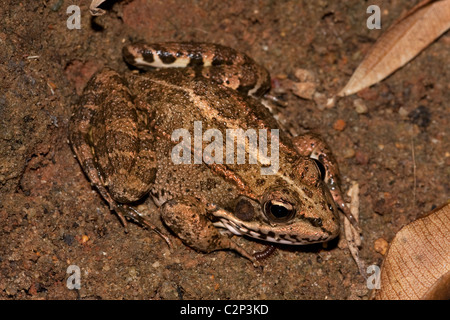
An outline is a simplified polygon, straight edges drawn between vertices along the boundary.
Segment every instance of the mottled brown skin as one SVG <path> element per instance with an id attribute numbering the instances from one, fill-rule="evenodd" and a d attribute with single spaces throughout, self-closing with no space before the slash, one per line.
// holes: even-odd
<path id="1" fill-rule="evenodd" d="M 222 231 L 227 230 L 239 235 L 245 235 L 276 243 L 303 244 L 327 241 L 339 234 L 339 220 L 335 201 L 343 201 L 337 185 L 337 167 L 325 143 L 318 138 L 308 135 L 292 140 L 280 130 L 279 171 L 273 175 L 261 175 L 261 164 L 173 164 L 171 152 L 176 142 L 170 140 L 175 129 L 185 128 L 193 135 L 194 121 L 202 121 L 203 132 L 211 128 L 220 130 L 225 138 L 225 129 L 279 129 L 278 125 L 266 108 L 249 94 L 255 96 L 269 89 L 268 72 L 249 58 L 231 49 L 215 45 L 199 44 L 197 55 L 195 44 L 171 44 L 164 48 L 164 44 L 128 46 L 124 48 L 124 56 L 128 63 L 140 66 L 132 57 L 150 60 L 149 53 L 166 67 L 175 66 L 177 59 L 194 58 L 195 62 L 185 68 L 160 69 L 144 74 L 126 74 L 122 77 L 112 70 L 104 69 L 89 82 L 79 105 L 70 122 L 70 142 L 83 169 L 92 183 L 125 224 L 127 217 L 160 232 L 134 209 L 133 203 L 148 195 L 152 196 L 159 208 L 162 220 L 186 244 L 202 252 L 231 248 L 255 263 L 256 258 L 238 246 Z M 323 177 L 312 155 L 323 163 L 326 173 Z M 224 80 L 220 80 L 221 69 Z M 209 144 L 204 141 L 203 149 Z"/>

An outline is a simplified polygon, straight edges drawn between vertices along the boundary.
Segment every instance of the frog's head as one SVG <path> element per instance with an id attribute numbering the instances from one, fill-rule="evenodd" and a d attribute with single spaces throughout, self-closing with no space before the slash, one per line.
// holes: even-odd
<path id="1" fill-rule="evenodd" d="M 327 241 L 336 237 L 339 232 L 339 221 L 338 210 L 328 188 L 321 177 L 320 169 L 313 159 L 303 158 L 294 163 L 285 171 L 272 176 L 266 176 L 265 188 L 260 191 L 259 196 L 253 197 L 242 195 L 235 201 L 234 210 L 218 210 L 212 214 L 219 220 L 216 225 L 225 228 L 237 235 L 244 235 L 270 242 L 297 245 L 301 245 Z"/>

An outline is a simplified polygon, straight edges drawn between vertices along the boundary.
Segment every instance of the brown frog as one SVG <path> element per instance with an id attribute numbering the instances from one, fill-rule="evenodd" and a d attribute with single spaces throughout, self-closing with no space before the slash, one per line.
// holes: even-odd
<path id="1" fill-rule="evenodd" d="M 165 224 L 187 245 L 203 252 L 231 248 L 255 263 L 256 258 L 234 242 L 228 234 L 243 235 L 275 243 L 301 245 L 328 241 L 339 234 L 338 207 L 352 218 L 345 206 L 338 187 L 338 168 L 326 144 L 317 137 L 311 134 L 291 138 L 283 132 L 268 110 L 257 99 L 270 89 L 269 73 L 247 56 L 227 47 L 202 43 L 165 43 L 151 45 L 134 44 L 124 47 L 123 53 L 125 61 L 133 66 L 157 68 L 150 72 L 137 74 L 131 72 L 122 76 L 110 69 L 104 69 L 90 80 L 70 122 L 70 143 L 86 175 L 126 226 L 126 220 L 131 219 L 157 232 L 168 242 L 168 237 L 163 234 L 135 209 L 136 203 L 148 196 L 152 197 Z M 211 143 L 226 135 L 232 129 L 248 132 L 271 133 L 271 144 L 278 146 L 277 171 L 264 175 L 261 169 L 268 166 L 260 156 L 252 164 L 248 153 L 245 163 L 229 162 L 221 159 L 218 147 L 211 152 Z M 192 136 L 197 148 L 190 148 L 189 136 L 173 135 L 180 130 Z M 208 138 L 196 136 L 199 124 L 201 133 L 211 129 L 214 134 Z M 251 134 L 244 137 L 243 151 L 250 151 Z M 174 161 L 180 155 L 192 161 L 180 162 Z"/>

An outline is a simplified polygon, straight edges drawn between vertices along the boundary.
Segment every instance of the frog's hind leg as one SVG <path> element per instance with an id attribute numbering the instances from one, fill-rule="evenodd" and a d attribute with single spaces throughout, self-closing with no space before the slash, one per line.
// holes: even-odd
<path id="1" fill-rule="evenodd" d="M 141 112 L 135 107 L 130 93 L 125 82 L 114 70 L 104 69 L 90 80 L 82 98 L 80 105 L 76 110 L 69 125 L 69 138 L 75 154 L 91 183 L 108 203 L 111 210 L 115 211 L 127 231 L 127 218 L 132 220 L 157 232 L 169 244 L 168 238 L 163 234 L 137 211 L 128 204 L 140 199 L 148 193 L 156 174 L 156 162 L 153 150 L 153 140 L 148 131 L 148 119 L 144 116 L 146 112 Z"/>
<path id="2" fill-rule="evenodd" d="M 137 43 L 127 45 L 123 49 L 123 55 L 126 62 L 136 67 L 141 68 L 149 67 L 158 68 L 195 68 L 200 76 L 208 78 L 220 84 L 251 96 L 260 97 L 269 90 L 271 85 L 269 72 L 246 55 L 231 48 L 216 44 L 206 43 L 188 43 L 184 42 L 178 43 L 169 42 L 167 43 L 155 43 L 151 44 Z"/>
<path id="3" fill-rule="evenodd" d="M 161 237 L 168 244 L 169 248 L 172 246 L 169 237 L 163 233 L 147 219 L 137 210 L 131 206 L 124 204 L 117 204 L 113 209 L 118 215 L 124 225 L 126 230 L 126 217 L 127 217 L 144 227 L 146 227 L 153 231 Z"/>
<path id="4" fill-rule="evenodd" d="M 318 161 L 322 164 L 325 172 L 324 181 L 326 183 L 335 202 L 355 228 L 360 231 L 358 223 L 346 205 L 343 199 L 342 193 L 340 189 L 339 172 L 336 160 L 334 158 L 328 145 L 317 135 L 310 133 L 300 135 L 293 138 L 293 144 L 299 154 L 309 157 Z"/>
<path id="5" fill-rule="evenodd" d="M 120 77 L 114 71 L 105 69 L 90 80 L 85 91 L 79 106 L 76 109 L 69 123 L 69 140 L 76 157 L 92 185 L 95 186 L 101 195 L 108 203 L 113 211 L 116 206 L 114 201 L 105 186 L 105 181 L 100 170 L 99 165 L 93 151 L 94 143 L 92 133 L 92 125 L 94 120 L 103 111 L 99 102 L 98 88 L 102 83 L 107 82 L 114 76 Z M 103 97 L 105 93 L 100 96 Z"/>

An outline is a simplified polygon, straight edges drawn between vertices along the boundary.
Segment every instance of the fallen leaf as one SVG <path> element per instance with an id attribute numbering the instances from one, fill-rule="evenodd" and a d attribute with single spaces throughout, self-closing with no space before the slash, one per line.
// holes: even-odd
<path id="1" fill-rule="evenodd" d="M 98 7 L 107 0 L 92 0 L 91 4 L 89 8 L 91 15 L 96 16 L 100 16 L 105 14 L 105 10 L 104 10 Z"/>
<path id="2" fill-rule="evenodd" d="M 374 299 L 450 299 L 450 202 L 425 216 L 414 221 L 403 228 L 397 233 L 389 248 L 381 269 L 380 279 L 381 288 L 375 292 Z"/>
<path id="3" fill-rule="evenodd" d="M 382 80 L 404 65 L 412 59 L 436 39 L 450 28 L 450 0 L 442 0 L 434 1 L 426 0 L 421 2 L 399 18 L 380 37 L 355 71 L 346 85 L 338 94 L 338 96 L 345 96 L 350 95 L 370 86 Z"/>

